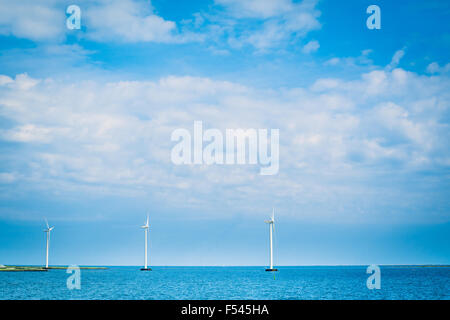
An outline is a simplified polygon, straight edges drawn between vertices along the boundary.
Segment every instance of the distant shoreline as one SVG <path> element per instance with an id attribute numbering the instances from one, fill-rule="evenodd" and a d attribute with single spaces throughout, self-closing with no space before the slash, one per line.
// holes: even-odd
<path id="1" fill-rule="evenodd" d="M 66 269 L 70 267 L 64 266 L 52 266 L 47 268 L 43 267 L 33 266 L 13 266 L 7 265 L 9 266 L 1 266 L 0 268 L 0 272 L 45 272 L 52 269 Z M 102 270 L 109 269 L 106 267 L 78 267 L 79 269 L 86 270 Z"/>
<path id="2" fill-rule="evenodd" d="M 450 265 L 381 265 L 379 266 L 388 267 L 399 267 L 397 268 L 407 267 L 412 268 L 410 267 L 425 268 L 429 268 L 442 267 L 446 268 L 450 267 Z"/>
<path id="3" fill-rule="evenodd" d="M 71 266 L 51 266 L 47 268 L 40 266 L 26 266 L 4 265 L 0 265 L 0 272 L 44 272 L 50 270 L 63 270 L 68 268 Z M 264 268 L 264 266 L 152 266 L 158 268 L 225 268 L 244 268 L 251 267 L 249 268 L 259 267 Z M 380 267 L 397 268 L 450 268 L 450 265 L 379 265 Z M 299 267 L 303 268 L 340 267 L 365 267 L 368 265 L 309 265 L 311 266 L 305 265 L 307 266 L 277 266 L 280 268 L 292 268 Z M 134 267 L 139 268 L 139 266 L 80 266 L 79 269 L 82 270 L 106 270 L 112 267 L 121 267 L 132 268 Z"/>

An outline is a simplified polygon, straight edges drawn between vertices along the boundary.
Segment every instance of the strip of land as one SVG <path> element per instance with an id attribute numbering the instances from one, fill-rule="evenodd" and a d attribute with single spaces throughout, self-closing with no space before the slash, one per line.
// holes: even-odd
<path id="1" fill-rule="evenodd" d="M 50 269 L 66 269 L 69 267 L 63 266 L 54 266 L 46 268 L 45 267 L 33 266 L 0 266 L 0 272 L 4 271 L 5 272 L 22 272 L 31 271 L 36 272 L 43 271 L 47 271 Z M 108 269 L 105 267 L 79 267 L 79 269 L 86 270 L 101 270 Z"/>
<path id="2" fill-rule="evenodd" d="M 43 267 L 39 267 L 21 266 L 1 266 L 0 268 L 0 272 L 4 271 L 5 272 L 17 272 L 36 271 L 46 271 L 48 270 Z"/>

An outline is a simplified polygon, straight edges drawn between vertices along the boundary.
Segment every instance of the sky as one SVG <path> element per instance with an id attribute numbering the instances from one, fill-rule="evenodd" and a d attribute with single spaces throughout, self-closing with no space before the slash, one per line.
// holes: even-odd
<path id="1" fill-rule="evenodd" d="M 450 264 L 450 77 L 450 25 L 450 5 L 447 1 L 215 0 L 100 0 L 88 1 L 32 0 L 12 1 L 0 0 L 0 264 L 39 265 L 45 263 L 45 217 L 54 228 L 51 235 L 50 265 L 143 265 L 144 233 L 140 227 L 150 215 L 150 265 L 266 265 L 268 261 L 268 225 L 264 223 L 275 207 L 274 265 Z M 257 165 L 175 165 L 171 160 L 171 133 L 180 127 L 193 132 L 194 121 L 201 121 L 205 129 L 279 129 L 279 171 L 274 175 L 261 175 Z M 381 29 L 367 28 L 368 6 L 376 4 L 381 10 Z M 77 5 L 81 11 L 81 29 L 67 29 L 68 6 Z"/>

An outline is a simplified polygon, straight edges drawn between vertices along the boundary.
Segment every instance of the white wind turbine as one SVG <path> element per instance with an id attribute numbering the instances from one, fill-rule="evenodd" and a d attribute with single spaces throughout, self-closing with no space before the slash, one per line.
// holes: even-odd
<path id="1" fill-rule="evenodd" d="M 266 220 L 265 223 L 269 224 L 270 234 L 270 268 L 266 269 L 266 271 L 279 271 L 273 267 L 273 237 L 274 221 L 274 210 L 273 208 L 272 216 L 270 220 Z"/>
<path id="2" fill-rule="evenodd" d="M 145 259 L 144 268 L 141 268 L 141 271 L 150 271 L 153 269 L 149 268 L 148 267 L 148 256 L 147 251 L 148 243 L 148 239 L 149 221 L 149 217 L 147 214 L 147 217 L 146 224 L 140 227 L 144 229 L 145 233 Z"/>
<path id="3" fill-rule="evenodd" d="M 46 218 L 45 219 L 46 224 L 47 228 L 43 231 L 47 233 L 46 238 L 46 267 L 44 268 L 48 269 L 48 263 L 49 251 L 50 233 L 54 228 L 55 227 L 50 227 Z"/>

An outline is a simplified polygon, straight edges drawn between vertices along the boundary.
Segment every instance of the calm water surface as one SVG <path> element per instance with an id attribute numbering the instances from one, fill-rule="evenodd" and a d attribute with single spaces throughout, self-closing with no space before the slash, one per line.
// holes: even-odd
<path id="1" fill-rule="evenodd" d="M 50 270 L 46 272 L 0 272 L 0 299 L 178 299 L 446 299 L 450 299 L 450 268 L 440 267 L 433 268 L 415 267 L 381 267 L 381 290 L 368 290 L 366 286 L 367 275 L 365 266 L 353 267 L 280 267 L 277 273 L 264 272 L 264 267 L 154 267 L 152 272 L 141 272 L 138 267 L 111 267 L 106 270 L 81 270 L 81 290 L 69 290 L 66 285 L 67 278 L 71 275 L 64 270 Z"/>

